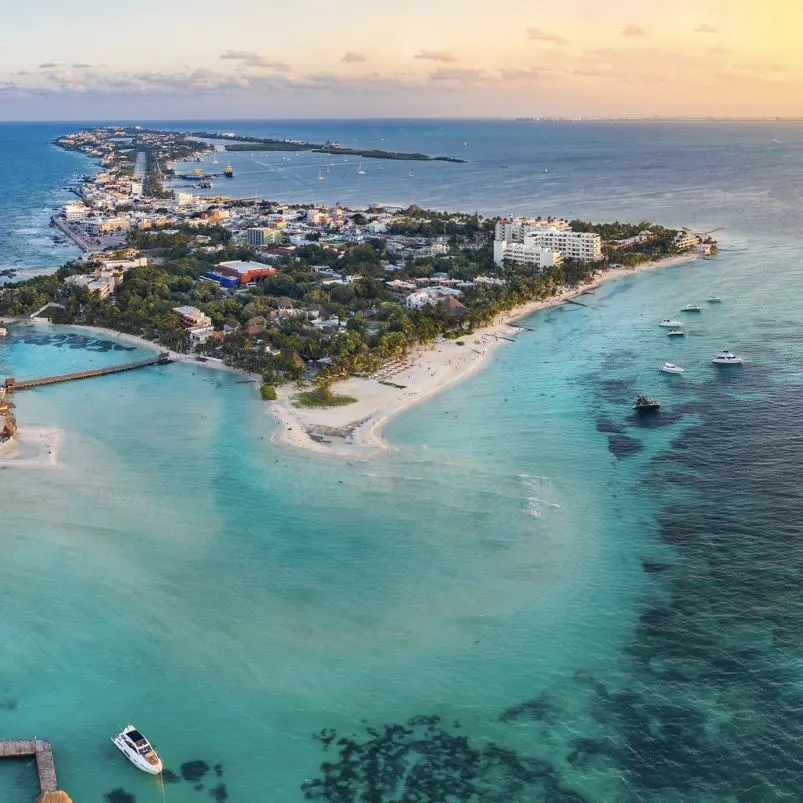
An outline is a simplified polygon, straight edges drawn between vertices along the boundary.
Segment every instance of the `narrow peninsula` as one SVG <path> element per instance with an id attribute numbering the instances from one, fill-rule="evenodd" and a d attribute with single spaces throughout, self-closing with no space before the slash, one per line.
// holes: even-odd
<path id="1" fill-rule="evenodd" d="M 390 416 L 476 370 L 495 347 L 511 343 L 524 331 L 513 321 L 543 306 L 565 302 L 606 280 L 639 270 L 685 262 L 717 253 L 712 235 L 645 222 L 595 223 L 549 216 L 512 218 L 375 205 L 362 209 L 194 194 L 184 190 L 174 170 L 176 160 L 214 160 L 217 148 L 198 136 L 112 126 L 66 134 L 56 144 L 86 154 L 100 163 L 100 170 L 75 189 L 77 197 L 52 221 L 80 246 L 85 254 L 49 275 L 5 285 L 0 291 L 0 314 L 8 320 L 9 337 L 39 319 L 109 332 L 199 366 L 244 371 L 282 424 L 274 436 L 281 441 L 324 453 L 365 456 L 384 448 L 377 432 Z M 13 437 L 14 420 L 7 397 L 3 411 L 5 438 Z"/>

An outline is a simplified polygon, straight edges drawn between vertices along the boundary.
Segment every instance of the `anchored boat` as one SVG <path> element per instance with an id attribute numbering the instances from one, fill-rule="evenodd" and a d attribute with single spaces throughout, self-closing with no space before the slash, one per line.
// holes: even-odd
<path id="1" fill-rule="evenodd" d="M 657 411 L 661 406 L 660 402 L 645 395 L 639 395 L 633 406 L 633 409 L 639 412 L 648 412 Z"/>
<path id="2" fill-rule="evenodd" d="M 146 738 L 132 725 L 128 725 L 119 733 L 112 737 L 112 741 L 125 756 L 139 769 L 150 774 L 159 774 L 163 768 L 162 760 Z"/>
<path id="3" fill-rule="evenodd" d="M 743 364 L 743 357 L 734 354 L 727 350 L 722 350 L 716 354 L 712 361 L 714 364 L 721 365 L 739 365 Z"/>

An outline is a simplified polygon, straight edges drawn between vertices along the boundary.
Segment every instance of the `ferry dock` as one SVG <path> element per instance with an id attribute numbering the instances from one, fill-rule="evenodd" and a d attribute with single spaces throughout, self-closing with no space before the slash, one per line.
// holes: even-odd
<path id="1" fill-rule="evenodd" d="M 71 803 L 70 799 L 65 792 L 58 789 L 55 765 L 51 744 L 48 740 L 34 738 L 29 740 L 0 740 L 0 758 L 35 758 L 40 790 L 40 794 L 36 799 L 35 803 Z"/>
<path id="2" fill-rule="evenodd" d="M 102 368 L 90 369 L 89 370 L 27 380 L 17 380 L 12 377 L 6 378 L 3 387 L 6 392 L 12 392 L 44 386 L 123 372 L 156 365 L 165 365 L 172 362 L 168 352 L 161 352 L 158 356 L 136 362 Z"/>

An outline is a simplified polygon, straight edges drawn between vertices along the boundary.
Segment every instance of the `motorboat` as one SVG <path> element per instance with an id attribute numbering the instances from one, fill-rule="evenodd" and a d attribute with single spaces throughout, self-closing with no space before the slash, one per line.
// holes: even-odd
<path id="1" fill-rule="evenodd" d="M 681 329 L 673 329 L 668 332 L 668 336 L 671 337 L 681 337 L 685 336 L 685 331 Z"/>
<path id="2" fill-rule="evenodd" d="M 713 364 L 722 365 L 739 365 L 743 364 L 743 357 L 734 354 L 727 350 L 720 350 L 712 360 Z"/>
<path id="3" fill-rule="evenodd" d="M 662 366 L 660 370 L 665 373 L 681 375 L 683 374 L 684 370 L 683 368 L 674 364 L 670 362 L 665 362 Z"/>
<path id="4" fill-rule="evenodd" d="M 681 312 L 693 312 L 697 313 L 702 311 L 702 308 L 700 306 L 692 304 L 688 304 L 682 308 Z"/>
<path id="5" fill-rule="evenodd" d="M 128 725 L 119 733 L 112 737 L 112 741 L 125 756 L 139 769 L 150 774 L 158 774 L 162 772 L 163 766 L 162 761 L 147 739 L 132 725 Z"/>
<path id="6" fill-rule="evenodd" d="M 707 299 L 708 304 L 709 303 L 720 303 L 724 300 L 720 297 L 716 296 L 712 296 Z"/>
<path id="7" fill-rule="evenodd" d="M 672 328 L 677 328 L 683 326 L 683 323 L 680 321 L 669 319 L 665 319 L 660 321 L 658 325 L 659 327 Z"/>
<path id="8" fill-rule="evenodd" d="M 645 395 L 639 395 L 633 406 L 633 409 L 640 412 L 646 412 L 657 411 L 661 406 L 660 402 Z"/>

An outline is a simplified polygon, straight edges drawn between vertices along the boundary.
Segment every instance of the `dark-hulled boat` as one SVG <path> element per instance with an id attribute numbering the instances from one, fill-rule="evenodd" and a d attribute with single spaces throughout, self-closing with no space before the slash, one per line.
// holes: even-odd
<path id="1" fill-rule="evenodd" d="M 645 395 L 639 395 L 633 406 L 633 409 L 639 412 L 650 412 L 657 411 L 661 406 L 660 402 Z"/>

